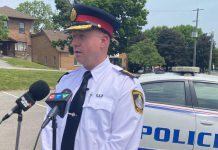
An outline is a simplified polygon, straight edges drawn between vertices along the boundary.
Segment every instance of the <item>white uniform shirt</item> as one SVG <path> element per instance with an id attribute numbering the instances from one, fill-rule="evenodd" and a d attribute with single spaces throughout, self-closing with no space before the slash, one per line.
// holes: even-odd
<path id="1" fill-rule="evenodd" d="M 110 63 L 108 58 L 92 70 L 91 69 L 92 77 L 88 83 L 88 89 L 83 107 L 82 115 L 79 126 L 77 131 L 74 150 L 137 150 L 139 145 L 141 134 L 143 122 L 143 114 L 138 112 L 135 108 L 135 104 L 133 99 L 132 92 L 134 90 L 141 91 L 143 94 L 143 91 L 137 78 L 132 78 L 120 72 L 121 68 Z M 88 71 L 83 67 L 78 69 L 71 72 L 67 75 L 63 76 L 59 83 L 57 84 L 56 88 L 56 92 L 60 92 L 67 88 L 72 90 L 74 96 L 82 81 L 82 77 L 85 71 Z M 42 132 L 42 150 L 52 150 L 52 132 L 51 121 L 47 126 Z M 61 143 L 66 123 L 67 115 L 63 118 L 57 117 L 58 128 L 57 129 L 57 150 L 60 150 L 61 146 Z M 48 112 L 50 109 L 48 107 Z"/>

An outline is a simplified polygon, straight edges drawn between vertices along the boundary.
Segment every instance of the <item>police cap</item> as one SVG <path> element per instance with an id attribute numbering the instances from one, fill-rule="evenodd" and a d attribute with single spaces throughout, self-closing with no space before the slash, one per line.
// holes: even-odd
<path id="1" fill-rule="evenodd" d="M 81 4 L 75 4 L 72 10 L 70 18 L 72 22 L 71 26 L 65 30 L 84 30 L 92 28 L 96 28 L 106 32 L 107 33 L 111 36 L 112 36 L 112 33 L 118 30 L 120 26 L 120 24 L 118 20 L 115 17 L 101 9 L 94 7 Z"/>

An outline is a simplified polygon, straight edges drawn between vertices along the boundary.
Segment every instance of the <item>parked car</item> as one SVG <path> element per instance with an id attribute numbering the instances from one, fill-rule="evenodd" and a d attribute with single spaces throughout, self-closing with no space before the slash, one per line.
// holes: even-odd
<path id="1" fill-rule="evenodd" d="M 198 73 L 200 68 L 194 67 L 172 67 L 173 72 L 166 72 L 155 74 L 156 73 L 143 74 L 139 78 L 145 93 L 146 100 L 145 105 L 145 113 L 144 111 L 145 118 L 141 138 L 140 146 L 139 150 L 157 149 L 180 150 L 205 150 L 218 149 L 218 76 L 208 75 Z"/>

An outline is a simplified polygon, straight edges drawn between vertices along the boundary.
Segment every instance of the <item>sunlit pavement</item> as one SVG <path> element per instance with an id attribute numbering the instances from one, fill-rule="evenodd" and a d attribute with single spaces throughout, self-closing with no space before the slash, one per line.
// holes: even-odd
<path id="1" fill-rule="evenodd" d="M 46 109 L 46 103 L 43 101 L 37 101 L 35 105 L 25 112 L 21 113 L 23 114 L 23 120 L 21 126 L 20 139 L 19 146 L 19 150 L 29 150 L 33 149 L 35 141 L 37 137 L 38 132 L 43 121 L 44 116 Z M 18 123 L 17 121 L 18 115 L 14 113 L 11 117 L 6 120 L 1 124 L 0 125 L 0 150 L 10 150 L 15 149 L 17 127 Z M 21 96 L 22 94 L 26 92 L 27 91 L 0 91 L 0 117 L 2 120 L 2 117 L 12 109 L 16 104 L 15 102 L 17 98 Z M 37 150 L 41 150 L 41 141 L 40 139 L 37 146 Z"/>

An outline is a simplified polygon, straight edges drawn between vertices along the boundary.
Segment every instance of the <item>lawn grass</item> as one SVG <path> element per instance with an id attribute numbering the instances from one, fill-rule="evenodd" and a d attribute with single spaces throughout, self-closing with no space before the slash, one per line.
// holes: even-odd
<path id="1" fill-rule="evenodd" d="M 29 70 L 25 70 L 7 69 L 0 69 L 0 90 L 27 90 L 30 86 L 33 83 L 38 80 L 43 80 L 47 82 L 51 89 L 55 89 L 54 88 L 57 83 L 57 80 L 66 72 L 58 71 L 43 71 Z"/>
<path id="2" fill-rule="evenodd" d="M 46 66 L 42 65 L 26 60 L 19 58 L 14 58 L 10 57 L 8 58 L 0 58 L 5 61 L 9 64 L 13 66 L 19 67 L 30 68 L 45 69 L 52 69 Z"/>

